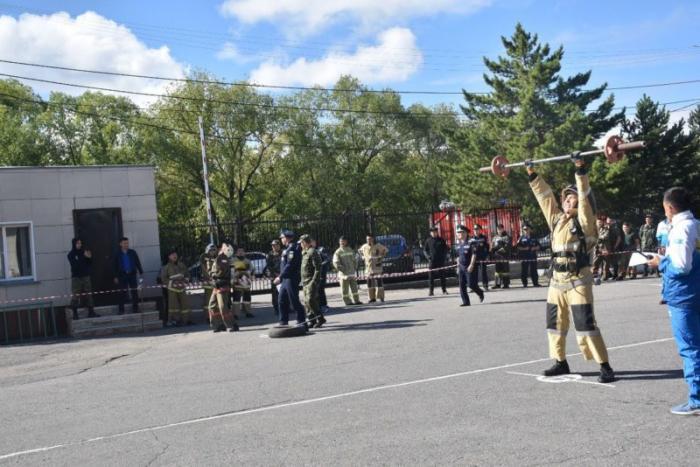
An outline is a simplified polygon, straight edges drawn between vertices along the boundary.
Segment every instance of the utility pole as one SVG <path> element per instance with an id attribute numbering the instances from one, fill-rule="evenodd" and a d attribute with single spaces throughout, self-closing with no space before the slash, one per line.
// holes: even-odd
<path id="1" fill-rule="evenodd" d="M 206 149 L 203 125 L 203 117 L 199 115 L 198 119 L 200 138 L 201 152 L 202 156 L 203 172 L 204 185 L 206 202 L 208 225 L 209 229 L 210 243 L 214 243 L 212 212 L 208 178 L 208 167 L 206 155 Z"/>

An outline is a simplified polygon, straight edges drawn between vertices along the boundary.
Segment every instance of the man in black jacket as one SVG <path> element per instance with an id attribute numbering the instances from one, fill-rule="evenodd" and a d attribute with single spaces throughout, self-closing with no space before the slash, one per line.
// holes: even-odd
<path id="1" fill-rule="evenodd" d="M 482 227 L 478 224 L 474 224 L 474 235 L 471 240 L 474 243 L 477 262 L 475 277 L 478 283 L 478 275 L 481 274 L 482 278 L 483 287 L 485 291 L 489 291 L 489 281 L 487 271 L 487 262 L 490 251 L 488 240 L 486 236 L 482 232 Z"/>
<path id="2" fill-rule="evenodd" d="M 125 301 L 130 292 L 133 313 L 139 312 L 138 307 L 138 282 L 137 280 L 138 274 L 143 274 L 142 267 L 138 256 L 136 252 L 129 248 L 129 241 L 127 237 L 122 237 L 119 242 L 120 248 L 116 254 L 114 261 L 114 283 L 118 285 L 121 290 L 119 297 L 119 314 L 123 314 Z"/>
<path id="3" fill-rule="evenodd" d="M 434 296 L 434 278 L 439 278 L 443 294 L 447 294 L 445 274 L 447 272 L 443 269 L 449 249 L 445 241 L 441 238 L 437 227 L 434 226 L 430 228 L 430 238 L 427 239 L 424 246 L 424 253 L 429 262 L 429 296 Z"/>
<path id="4" fill-rule="evenodd" d="M 71 290 L 72 294 L 71 305 L 73 316 L 73 320 L 79 320 L 78 309 L 81 296 L 85 297 L 85 302 L 89 310 L 88 317 L 100 317 L 94 311 L 94 306 L 92 294 L 91 278 L 92 260 L 92 255 L 90 250 L 83 250 L 81 239 L 75 237 L 72 241 L 72 248 L 67 257 L 71 267 Z"/>

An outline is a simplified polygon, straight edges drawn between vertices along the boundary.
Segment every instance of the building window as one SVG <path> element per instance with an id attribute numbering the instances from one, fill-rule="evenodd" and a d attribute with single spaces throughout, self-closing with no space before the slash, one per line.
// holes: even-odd
<path id="1" fill-rule="evenodd" d="M 30 279 L 34 279 L 34 259 L 31 222 L 21 224 L 0 224 L 0 280 L 9 280 Z"/>

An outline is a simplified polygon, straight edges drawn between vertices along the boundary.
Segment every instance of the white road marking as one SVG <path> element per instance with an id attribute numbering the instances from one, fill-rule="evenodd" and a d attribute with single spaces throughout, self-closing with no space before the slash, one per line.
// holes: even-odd
<path id="1" fill-rule="evenodd" d="M 541 375 L 518 372 L 509 372 L 506 374 L 518 375 L 522 376 L 535 377 L 538 381 L 546 383 L 573 383 L 588 384 L 610 388 L 614 388 L 617 386 L 607 383 L 602 383 L 583 380 L 581 374 L 571 374 L 552 377 L 548 377 Z"/>
<path id="2" fill-rule="evenodd" d="M 467 376 L 549 361 L 550 357 L 521 362 L 506 364 L 492 367 L 461 372 L 445 375 L 379 386 L 332 395 L 250 409 L 229 412 L 167 424 L 143 428 L 130 431 L 97 437 L 74 442 L 14 452 L 0 455 L 0 461 L 21 456 L 55 450 L 61 448 L 83 445 L 99 441 L 115 439 L 142 433 L 152 432 L 210 421 L 298 406 L 381 391 Z M 664 342 L 673 341 L 673 337 L 658 339 L 611 347 L 607 350 L 617 350 Z M 575 353 L 566 355 L 570 357 L 581 355 L 581 353 Z"/>

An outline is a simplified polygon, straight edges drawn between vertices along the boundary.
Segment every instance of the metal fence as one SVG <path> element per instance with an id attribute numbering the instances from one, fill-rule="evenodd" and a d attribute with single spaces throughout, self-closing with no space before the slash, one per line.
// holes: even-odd
<path id="1" fill-rule="evenodd" d="M 51 302 L 36 302 L 29 305 L 25 304 L 12 306 L 4 306 L 0 308 L 0 341 L 4 344 L 19 343 L 32 340 L 56 338 L 59 335 L 56 316 L 56 310 Z"/>
<path id="2" fill-rule="evenodd" d="M 253 260 L 254 266 L 259 274 L 263 272 L 264 257 L 270 249 L 271 240 L 278 238 L 282 228 L 293 230 L 298 235 L 308 233 L 330 254 L 336 249 L 339 237 L 343 235 L 347 237 L 351 246 L 357 248 L 364 243 L 366 234 L 370 232 L 378 237 L 387 236 L 386 242 L 401 242 L 402 258 L 389 258 L 385 263 L 385 272 L 396 274 L 395 281 L 418 277 L 427 272 L 428 262 L 423 252 L 423 245 L 429 234 L 428 230 L 439 216 L 433 211 L 425 210 L 416 212 L 376 213 L 369 211 L 341 214 L 323 217 L 302 217 L 286 219 L 264 219 L 242 225 L 234 222 L 215 224 L 214 229 L 216 243 L 225 241 L 242 246 Z M 190 225 L 161 226 L 160 235 L 162 256 L 164 260 L 168 249 L 175 248 L 184 262 L 191 267 L 193 278 L 198 278 L 199 272 L 197 267 L 199 259 L 209 241 L 209 227 L 204 224 Z M 480 220 L 492 217 L 500 222 L 501 216 L 519 213 L 519 207 L 515 207 L 477 210 L 470 217 L 483 223 L 488 234 L 489 222 Z M 268 290 L 271 286 L 269 279 L 261 277 L 252 283 L 253 291 Z M 514 247 L 510 259 L 518 260 L 517 252 Z M 335 277 L 332 273 L 329 277 L 329 283 L 334 282 Z M 454 261 L 455 253 L 453 246 L 450 260 Z M 546 256 L 548 252 L 544 248 L 539 256 Z M 362 267 L 361 260 L 358 256 L 358 267 Z M 510 232 L 515 240 L 517 232 Z"/>

